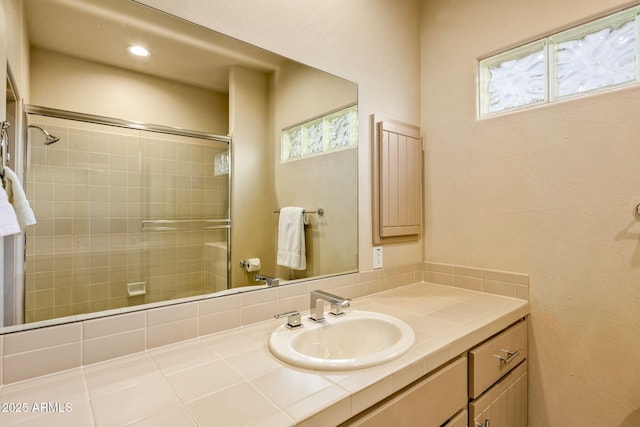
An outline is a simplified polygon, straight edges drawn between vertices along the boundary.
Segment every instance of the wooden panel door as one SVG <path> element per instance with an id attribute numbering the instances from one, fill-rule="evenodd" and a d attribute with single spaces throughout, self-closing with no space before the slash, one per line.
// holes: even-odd
<path id="1" fill-rule="evenodd" d="M 528 422 L 527 417 L 528 398 L 527 385 L 527 362 L 525 361 L 502 379 L 495 385 L 479 398 L 469 403 L 470 425 L 477 426 L 504 427 L 526 427 Z"/>
<path id="2" fill-rule="evenodd" d="M 422 143 L 418 127 L 391 120 L 376 121 L 374 160 L 374 243 L 413 239 L 419 238 L 421 234 L 422 220 Z"/>
<path id="3" fill-rule="evenodd" d="M 462 357 L 443 367 L 389 398 L 340 425 L 340 427 L 439 427 L 466 406 L 467 402 L 466 390 L 467 370 L 467 357 Z"/>

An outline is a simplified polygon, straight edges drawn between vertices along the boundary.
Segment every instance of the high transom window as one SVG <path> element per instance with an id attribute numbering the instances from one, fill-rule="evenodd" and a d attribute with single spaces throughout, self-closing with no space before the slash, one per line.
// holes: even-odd
<path id="1" fill-rule="evenodd" d="M 281 163 L 324 154 L 357 146 L 357 105 L 353 105 L 291 127 L 283 129 L 281 141 Z"/>
<path id="2" fill-rule="evenodd" d="M 526 45 L 506 51 L 479 61 L 479 114 L 481 118 L 501 113 L 623 86 L 640 83 L 639 73 L 637 35 L 640 24 L 640 5 L 564 31 Z"/>

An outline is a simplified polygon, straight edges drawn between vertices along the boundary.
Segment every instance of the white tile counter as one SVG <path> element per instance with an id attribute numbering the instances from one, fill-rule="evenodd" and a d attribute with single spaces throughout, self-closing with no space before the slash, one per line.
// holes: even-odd
<path id="1" fill-rule="evenodd" d="M 306 370 L 288 365 L 275 358 L 266 347 L 269 335 L 284 319 L 272 320 L 116 359 L 4 386 L 0 390 L 0 426 L 35 426 L 173 426 L 326 426 L 338 424 L 405 386 L 528 314 L 528 301 L 433 284 L 416 284 L 354 300 L 351 309 L 376 311 L 396 316 L 412 326 L 416 334 L 416 343 L 408 353 L 387 364 L 359 370 L 330 372 Z"/>

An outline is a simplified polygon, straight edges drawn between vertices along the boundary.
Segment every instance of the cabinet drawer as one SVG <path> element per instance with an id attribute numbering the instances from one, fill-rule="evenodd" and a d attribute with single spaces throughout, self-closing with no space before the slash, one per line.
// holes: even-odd
<path id="1" fill-rule="evenodd" d="M 527 321 L 523 320 L 491 339 L 470 351 L 469 354 L 469 397 L 476 398 L 494 383 L 511 370 L 527 357 Z"/>
<path id="2" fill-rule="evenodd" d="M 479 398 L 473 401 L 469 405 L 469 421 L 471 425 L 476 426 L 505 427 L 526 427 L 528 423 L 527 420 L 527 401 L 528 397 L 527 386 L 527 360 L 519 365 L 497 383 Z"/>
<path id="3" fill-rule="evenodd" d="M 449 419 L 467 404 L 466 388 L 467 376 L 467 357 L 462 357 L 443 367 L 419 381 L 344 423 L 340 427 L 390 427 L 414 427 L 418 425 L 424 427 L 439 427 Z"/>

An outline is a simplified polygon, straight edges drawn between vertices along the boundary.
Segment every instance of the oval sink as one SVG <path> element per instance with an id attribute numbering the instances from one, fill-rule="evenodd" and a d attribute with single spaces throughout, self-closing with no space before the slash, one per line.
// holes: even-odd
<path id="1" fill-rule="evenodd" d="M 328 314 L 324 322 L 315 322 L 305 319 L 302 328 L 290 329 L 282 325 L 272 333 L 269 342 L 269 348 L 274 355 L 287 363 L 306 368 L 324 370 L 344 370 L 370 367 L 390 361 L 406 353 L 415 341 L 414 331 L 404 322 L 391 316 L 379 313 L 362 311 L 350 311 L 340 317 L 334 317 Z"/>

